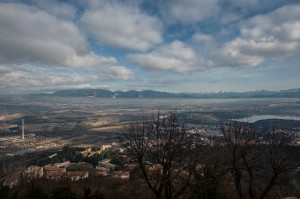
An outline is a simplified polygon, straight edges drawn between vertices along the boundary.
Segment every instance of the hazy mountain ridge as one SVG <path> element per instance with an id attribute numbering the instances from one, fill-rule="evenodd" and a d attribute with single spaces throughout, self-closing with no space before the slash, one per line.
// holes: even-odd
<path id="1" fill-rule="evenodd" d="M 77 90 L 65 90 L 57 91 L 48 95 L 52 96 L 67 97 L 88 97 L 111 98 L 269 98 L 269 97 L 273 98 L 284 97 L 291 98 L 295 98 L 300 97 L 300 89 L 293 89 L 277 91 L 270 91 L 264 90 L 245 92 L 230 92 L 208 93 L 171 93 L 158 91 L 148 90 L 138 91 L 134 90 L 124 91 L 113 91 L 101 89 L 79 89 Z"/>

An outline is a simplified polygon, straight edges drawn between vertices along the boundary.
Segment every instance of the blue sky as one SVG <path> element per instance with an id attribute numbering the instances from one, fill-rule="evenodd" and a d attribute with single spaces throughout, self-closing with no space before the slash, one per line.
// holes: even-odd
<path id="1" fill-rule="evenodd" d="M 144 90 L 149 89 L 172 92 L 202 92 L 268 90 L 276 90 L 300 88 L 300 0 L 159 0 L 155 1 L 137 0 L 82 0 L 74 1 L 39 0 L 11 1 L 0 1 L 0 90 L 2 94 L 37 92 L 48 92 L 64 89 L 91 88 L 103 88 L 113 90 Z"/>

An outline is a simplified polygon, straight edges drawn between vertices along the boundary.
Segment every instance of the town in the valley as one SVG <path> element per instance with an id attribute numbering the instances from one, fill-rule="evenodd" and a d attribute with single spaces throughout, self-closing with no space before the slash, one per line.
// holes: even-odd
<path id="1" fill-rule="evenodd" d="M 117 194 L 119 198 L 132 198 L 137 197 L 154 198 L 145 180 L 144 172 L 149 173 L 151 179 L 159 180 L 166 167 L 171 168 L 172 172 L 181 172 L 175 179 L 174 183 L 182 182 L 189 176 L 191 185 L 183 194 L 188 194 L 192 193 L 202 197 L 200 190 L 206 190 L 205 194 L 212 193 L 201 182 L 214 179 L 213 187 L 218 183 L 223 194 L 237 193 L 233 189 L 224 187 L 235 187 L 232 182 L 229 158 L 233 153 L 226 153 L 225 147 L 234 144 L 238 147 L 247 146 L 251 153 L 264 157 L 272 144 L 263 134 L 258 134 L 252 140 L 246 137 L 237 137 L 231 141 L 222 130 L 222 127 L 236 122 L 240 124 L 250 125 L 259 132 L 263 132 L 273 129 L 269 135 L 282 135 L 287 138 L 282 146 L 287 146 L 288 153 L 294 156 L 287 162 L 293 169 L 280 168 L 282 172 L 280 176 L 288 184 L 282 183 L 272 185 L 277 189 L 288 190 L 288 192 L 280 192 L 281 195 L 296 194 L 299 186 L 299 159 L 300 135 L 299 104 L 297 99 L 284 100 L 278 99 L 244 99 L 204 100 L 158 99 L 146 100 L 138 99 L 133 102 L 129 100 L 86 98 L 40 98 L 33 102 L 25 97 L 12 102 L 3 100 L 0 106 L 6 111 L 0 117 L 0 181 L 3 195 L 11 197 L 30 197 L 34 193 L 39 197 L 53 197 L 63 193 L 74 194 L 81 198 L 85 194 L 92 196 L 112 198 Z M 192 144 L 187 146 L 192 150 L 199 150 L 193 169 L 193 175 L 189 174 L 188 159 L 191 154 L 185 153 L 181 162 L 176 158 L 170 162 L 171 166 L 148 157 L 139 162 L 132 152 L 132 141 L 123 136 L 130 131 L 132 123 L 138 125 L 151 116 L 155 119 L 168 119 L 172 112 L 178 114 L 178 120 L 183 121 L 183 126 L 178 126 L 174 130 L 180 132 L 183 128 Z M 141 140 L 148 139 L 145 145 L 150 152 L 163 149 L 163 139 L 156 140 L 156 145 L 151 137 L 143 136 L 136 140 L 139 144 Z M 269 166 L 267 162 L 248 159 L 264 166 Z M 270 178 L 269 169 L 264 173 L 269 175 L 265 179 Z M 279 161 L 284 160 L 279 156 L 274 158 Z M 241 126 L 241 132 L 249 126 Z M 258 177 L 256 182 L 264 182 Z M 260 170 L 255 170 L 260 177 Z M 276 195 L 272 190 L 269 194 Z"/>

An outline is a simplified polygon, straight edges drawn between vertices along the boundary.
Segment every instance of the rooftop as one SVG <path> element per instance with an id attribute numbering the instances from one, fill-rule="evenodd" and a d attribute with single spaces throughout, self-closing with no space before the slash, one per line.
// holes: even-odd
<path id="1" fill-rule="evenodd" d="M 88 175 L 88 172 L 82 171 L 69 171 L 67 172 L 49 172 L 48 171 L 47 176 L 67 176 L 65 177 L 71 176 L 69 177 L 74 176 L 84 176 Z"/>

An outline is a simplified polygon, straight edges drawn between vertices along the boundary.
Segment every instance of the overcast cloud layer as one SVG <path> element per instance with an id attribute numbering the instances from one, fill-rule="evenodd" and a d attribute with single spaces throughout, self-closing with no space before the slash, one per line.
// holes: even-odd
<path id="1" fill-rule="evenodd" d="M 177 92 L 241 91 L 267 89 L 276 90 L 298 88 L 300 84 L 300 79 L 296 74 L 300 74 L 300 2 L 295 0 L 274 0 L 272 4 L 256 0 L 169 0 L 149 1 L 138 0 L 66 1 L 34 0 L 26 1 L 17 0 L 13 1 L 0 1 L 0 94 L 53 91 L 63 89 L 88 88 L 109 88 L 113 90 L 150 89 Z"/>

